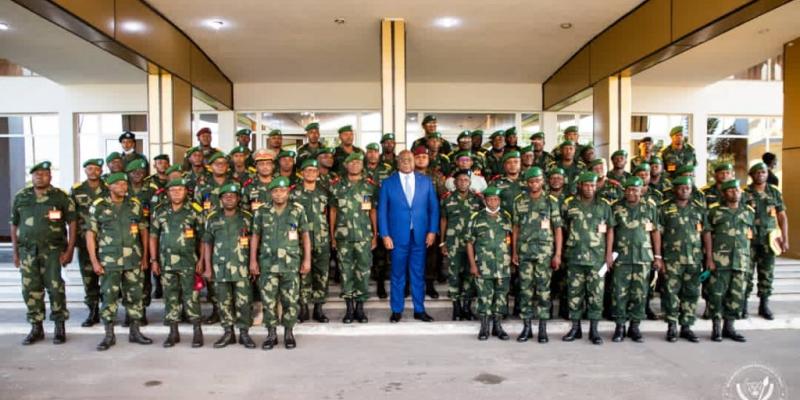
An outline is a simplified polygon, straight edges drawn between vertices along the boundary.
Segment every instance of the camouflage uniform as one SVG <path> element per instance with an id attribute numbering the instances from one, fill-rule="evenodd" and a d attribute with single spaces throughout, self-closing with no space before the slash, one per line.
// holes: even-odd
<path id="1" fill-rule="evenodd" d="M 232 167 L 230 175 L 233 180 L 241 184 L 253 178 L 258 173 L 254 167 L 248 167 L 242 171 L 235 171 Z"/>
<path id="2" fill-rule="evenodd" d="M 244 210 L 254 213 L 260 207 L 271 202 L 271 191 L 268 189 L 269 183 L 262 182 L 256 177 L 249 183 L 242 184 L 242 196 L 240 202 L 240 207 Z"/>
<path id="3" fill-rule="evenodd" d="M 308 222 L 303 206 L 290 200 L 279 214 L 271 204 L 261 207 L 254 213 L 252 234 L 260 238 L 258 253 L 258 263 L 260 268 L 259 283 L 263 303 L 264 325 L 268 328 L 275 328 L 280 320 L 285 328 L 293 328 L 297 321 L 300 286 L 300 264 L 302 260 L 301 240 L 303 232 L 308 232 Z M 279 319 L 277 305 L 280 300 L 283 316 Z"/>
<path id="4" fill-rule="evenodd" d="M 243 210 L 237 210 L 235 215 L 229 217 L 224 215 L 224 211 L 210 213 L 206 219 L 202 241 L 212 246 L 212 257 L 211 261 L 215 285 L 216 297 L 218 301 L 221 324 L 225 329 L 234 325 L 240 329 L 248 329 L 253 323 L 251 308 L 252 291 L 249 279 L 249 243 L 252 219 L 252 214 Z"/>
<path id="5" fill-rule="evenodd" d="M 344 161 L 350 154 L 345 151 L 341 145 L 335 148 L 334 157 L 334 164 L 332 170 L 344 176 L 347 174 Z M 353 145 L 353 152 L 358 153 L 365 154 L 362 149 Z"/>
<path id="6" fill-rule="evenodd" d="M 676 149 L 675 150 L 671 144 L 662 149 L 659 155 L 664 163 L 664 170 L 671 175 L 680 167 L 686 165 L 697 165 L 697 162 L 693 146 L 685 142 L 680 150 Z"/>
<path id="7" fill-rule="evenodd" d="M 457 192 L 448 192 L 439 203 L 442 216 L 447 222 L 447 229 L 444 236 L 448 254 L 448 295 L 453 300 L 470 300 L 475 297 L 475 284 L 470 273 L 466 250 L 465 238 L 468 232 L 468 226 L 471 215 L 483 208 L 483 201 L 480 195 L 469 190 L 465 196 Z"/>
<path id="8" fill-rule="evenodd" d="M 384 282 L 390 274 L 391 264 L 389 253 L 385 248 L 382 241 L 379 240 L 376 247 L 373 251 L 373 276 L 379 286 L 384 284 Z M 376 168 L 372 169 L 365 163 L 364 170 L 367 177 L 377 184 L 379 188 L 383 181 L 387 178 L 394 172 L 394 168 L 389 164 L 381 162 Z M 379 293 L 384 290 L 386 289 L 379 289 Z M 380 192 L 378 188 L 376 195 Z"/>
<path id="9" fill-rule="evenodd" d="M 316 155 L 317 151 L 323 147 L 322 143 L 318 143 L 317 148 L 312 148 L 309 143 L 305 143 L 297 149 L 296 165 L 301 166 L 305 160 L 310 159 L 316 159 Z"/>
<path id="10" fill-rule="evenodd" d="M 709 282 L 709 314 L 712 319 L 736 320 L 740 316 L 746 288 L 745 278 L 750 267 L 751 258 L 750 240 L 752 239 L 754 223 L 754 210 L 749 206 L 741 202 L 736 210 L 717 203 L 710 207 L 708 217 L 709 224 L 704 227 L 705 231 L 711 232 L 713 247 L 713 260 L 716 265 L 716 270 L 712 272 Z"/>
<path id="11" fill-rule="evenodd" d="M 510 283 L 510 267 L 511 263 L 510 250 L 512 226 L 510 213 L 500 209 L 495 216 L 491 216 L 487 210 L 484 209 L 473 214 L 470 218 L 466 240 L 472 243 L 479 276 L 475 279 L 478 295 L 477 313 L 482 317 L 492 317 L 499 321 L 507 307 L 507 299 Z"/>
<path id="12" fill-rule="evenodd" d="M 764 191 L 759 193 L 751 184 L 745 190 L 743 197 L 747 197 L 747 204 L 755 210 L 754 221 L 754 236 L 751 242 L 752 263 L 745 278 L 746 282 L 745 299 L 747 299 L 752 291 L 754 270 L 757 270 L 757 295 L 761 298 L 768 298 L 772 293 L 772 288 L 775 257 L 769 246 L 769 234 L 773 229 L 778 229 L 777 214 L 785 210 L 782 194 L 776 186 L 767 185 Z"/>
<path id="13" fill-rule="evenodd" d="M 85 234 L 89 227 L 89 212 L 92 202 L 98 198 L 105 195 L 107 189 L 104 183 L 100 180 L 98 187 L 92 190 L 87 181 L 73 185 L 70 193 L 70 197 L 76 206 L 78 226 L 78 236 L 77 243 L 79 267 L 81 274 L 85 295 L 84 298 L 84 303 L 91 309 L 98 306 L 100 290 L 98 275 L 94 272 L 86 244 Z"/>
<path id="14" fill-rule="evenodd" d="M 135 189 L 132 184 L 129 184 L 128 194 L 137 199 L 142 206 L 143 220 L 144 225 L 149 228 L 150 219 L 152 213 L 155 209 L 156 203 L 153 203 L 154 198 L 157 200 L 155 193 L 158 189 L 155 184 L 149 185 L 144 182 L 141 188 Z M 143 293 L 142 304 L 145 308 L 150 306 L 152 299 L 152 281 L 153 277 L 152 272 L 149 268 L 143 272 Z"/>
<path id="15" fill-rule="evenodd" d="M 576 193 L 578 176 L 584 169 L 583 163 L 577 160 L 573 160 L 572 164 L 568 166 L 563 165 L 562 161 L 555 161 L 547 167 L 548 170 L 555 167 L 560 168 L 564 170 L 564 188 L 563 190 L 566 195 L 572 195 Z"/>
<path id="16" fill-rule="evenodd" d="M 354 299 L 358 302 L 366 301 L 369 295 L 368 288 L 372 254 L 370 249 L 373 236 L 373 228 L 370 216 L 370 211 L 377 206 L 377 187 L 370 179 L 360 179 L 356 183 L 344 178 L 332 187 L 332 194 L 334 198 L 332 205 L 337 211 L 335 234 L 337 245 L 337 253 L 342 276 L 342 297 L 346 299 Z"/>
<path id="17" fill-rule="evenodd" d="M 554 252 L 555 230 L 562 227 L 562 222 L 559 203 L 555 197 L 542 193 L 541 197 L 535 200 L 528 194 L 520 194 L 515 200 L 513 208 L 513 224 L 519 227 L 518 246 L 520 285 L 520 318 L 525 319 L 536 318 L 542 320 L 550 319 L 550 285 L 553 272 L 550 263 Z"/>
<path id="18" fill-rule="evenodd" d="M 534 151 L 534 157 L 533 166 L 537 166 L 546 171 L 548 165 L 555 161 L 553 157 L 549 152 L 543 150 L 541 154 L 537 157 L 536 153 Z"/>
<path id="19" fill-rule="evenodd" d="M 596 198 L 603 199 L 610 203 L 614 203 L 614 202 L 623 198 L 624 196 L 624 191 L 621 187 L 618 182 L 606 179 L 601 188 L 598 183 L 598 186 L 595 195 Z"/>
<path id="20" fill-rule="evenodd" d="M 19 255 L 23 299 L 27 308 L 27 321 L 32 324 L 41 323 L 45 317 L 44 293 L 46 289 L 50 301 L 51 311 L 50 320 L 60 322 L 66 321 L 69 317 L 66 303 L 65 284 L 61 276 L 60 256 L 67 246 L 67 232 L 66 225 L 77 220 L 75 205 L 66 192 L 51 186 L 44 195 L 37 197 L 32 186 L 28 186 L 19 191 L 14 198 L 11 213 L 10 223 L 18 228 L 17 246 Z"/>
<path id="21" fill-rule="evenodd" d="M 209 213 L 221 210 L 220 193 L 221 188 L 228 184 L 235 183 L 229 174 L 222 184 L 217 184 L 213 177 L 209 177 L 203 184 L 198 186 L 194 195 L 194 202 L 198 203 L 203 208 L 203 217 L 207 217 Z M 214 287 L 213 277 L 208 281 L 207 298 L 214 306 L 218 308 L 218 302 L 216 298 L 216 291 Z"/>
<path id="22" fill-rule="evenodd" d="M 198 173 L 190 169 L 184 174 L 184 178 L 186 181 L 186 186 L 188 193 L 188 198 L 194 198 L 194 195 L 198 187 L 204 185 L 207 181 L 211 179 L 211 173 L 205 168 Z"/>
<path id="23" fill-rule="evenodd" d="M 622 183 L 624 182 L 633 175 L 629 172 L 622 170 L 619 174 L 612 169 L 612 170 L 608 171 L 606 175 L 607 180 L 608 179 L 613 180 L 621 184 Z"/>
<path id="24" fill-rule="evenodd" d="M 364 166 L 364 170 L 365 176 L 370 178 L 374 182 L 379 185 L 381 184 L 383 180 L 387 178 L 394 172 L 394 168 L 389 164 L 381 162 L 374 168 L 370 168 L 365 162 Z"/>
<path id="25" fill-rule="evenodd" d="M 328 293 L 328 278 L 331 259 L 328 214 L 328 209 L 332 200 L 331 195 L 318 184 L 313 191 L 306 190 L 301 183 L 292 190 L 290 196 L 291 200 L 303 206 L 308 224 L 308 230 L 311 241 L 311 272 L 300 277 L 300 304 L 325 304 Z"/>
<path id="26" fill-rule="evenodd" d="M 524 186 L 525 184 L 519 176 L 515 181 L 505 175 L 494 178 L 489 184 L 498 188 L 501 189 L 500 197 L 501 199 L 501 209 L 511 214 L 513 210 L 515 199 L 527 189 Z"/>
<path id="27" fill-rule="evenodd" d="M 502 160 L 503 154 L 501 151 L 498 157 L 492 149 L 488 149 L 485 154 L 485 161 L 483 174 L 487 179 L 491 179 L 498 175 L 502 175 L 504 170 Z"/>

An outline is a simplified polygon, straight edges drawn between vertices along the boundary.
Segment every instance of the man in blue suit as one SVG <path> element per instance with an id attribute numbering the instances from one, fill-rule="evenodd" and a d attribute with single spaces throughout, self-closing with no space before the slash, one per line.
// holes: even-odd
<path id="1" fill-rule="evenodd" d="M 426 248 L 432 246 L 439 231 L 439 207 L 436 192 L 431 179 L 425 175 L 414 172 L 414 160 L 411 152 L 405 149 L 397 157 L 397 172 L 384 180 L 380 190 L 378 210 L 378 228 L 386 249 L 391 251 L 392 270 L 391 275 L 391 322 L 400 322 L 404 305 L 404 292 L 407 273 L 410 277 L 410 284 L 414 308 L 414 318 L 429 323 L 434 320 L 426 313 L 424 308 L 425 284 L 424 279 Z"/>

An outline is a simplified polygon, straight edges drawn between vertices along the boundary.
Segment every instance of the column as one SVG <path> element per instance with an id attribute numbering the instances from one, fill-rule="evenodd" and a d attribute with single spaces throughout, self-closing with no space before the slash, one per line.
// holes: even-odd
<path id="1" fill-rule="evenodd" d="M 793 258 L 800 258 L 800 164 L 792 161 L 800 158 L 800 37 L 784 45 L 784 79 L 783 144 L 782 153 L 777 154 L 779 162 L 782 167 L 782 176 L 781 185 L 788 215 L 789 229 L 790 250 L 786 256 Z"/>
<path id="2" fill-rule="evenodd" d="M 182 163 L 186 150 L 192 146 L 191 120 L 192 102 L 192 89 L 189 83 L 163 70 L 158 70 L 148 75 L 148 115 L 149 155 L 168 154 L 173 163 Z"/>
<path id="3" fill-rule="evenodd" d="M 601 80 L 593 86 L 593 106 L 594 144 L 598 157 L 608 158 L 610 154 L 619 149 L 626 149 L 630 154 L 634 150 L 631 146 L 631 84 L 630 77 L 615 75 Z"/>
<path id="4" fill-rule="evenodd" d="M 394 132 L 398 150 L 406 148 L 407 137 L 406 130 L 406 94 L 405 23 L 403 19 L 386 18 L 381 21 L 381 59 L 382 93 L 382 126 L 384 132 Z"/>

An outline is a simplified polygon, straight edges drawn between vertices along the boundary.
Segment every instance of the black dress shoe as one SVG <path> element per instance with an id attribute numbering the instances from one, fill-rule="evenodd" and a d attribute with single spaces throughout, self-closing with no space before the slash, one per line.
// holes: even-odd
<path id="1" fill-rule="evenodd" d="M 437 299 L 439 298 L 439 294 L 438 292 L 435 288 L 434 284 L 432 280 L 428 280 L 430 281 L 426 281 L 426 295 L 427 295 L 432 299 Z"/>
<path id="2" fill-rule="evenodd" d="M 402 313 L 398 313 L 392 312 L 390 318 L 390 322 L 392 323 L 396 323 L 400 321 L 402 317 Z"/>
<path id="3" fill-rule="evenodd" d="M 419 320 L 425 322 L 432 322 L 433 318 L 425 312 L 420 312 L 422 313 L 414 313 L 414 319 Z"/>

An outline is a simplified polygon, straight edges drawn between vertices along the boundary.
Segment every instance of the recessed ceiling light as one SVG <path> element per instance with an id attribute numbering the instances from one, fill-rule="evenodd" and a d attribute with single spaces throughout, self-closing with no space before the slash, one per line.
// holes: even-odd
<path id="1" fill-rule="evenodd" d="M 140 32 L 145 30 L 145 26 L 142 22 L 136 21 L 126 21 L 121 24 L 122 31 L 123 30 L 127 32 Z"/>
<path id="2" fill-rule="evenodd" d="M 765 29 L 761 29 L 756 32 L 759 34 L 765 34 L 771 31 L 770 30 L 769 28 L 763 28 Z"/>
<path id="3" fill-rule="evenodd" d="M 435 20 L 435 25 L 446 29 L 451 28 L 458 26 L 461 22 L 460 19 L 452 17 L 442 17 Z"/>
<path id="4" fill-rule="evenodd" d="M 342 25 L 346 23 L 346 20 L 343 18 L 335 18 L 333 22 L 339 25 Z"/>
<path id="5" fill-rule="evenodd" d="M 6 31 L 10 29 L 9 25 L 3 22 L 0 22 L 0 31 Z"/>
<path id="6" fill-rule="evenodd" d="M 560 27 L 563 29 L 571 29 L 573 27 L 572 23 L 567 22 L 565 23 L 560 24 Z"/>
<path id="7" fill-rule="evenodd" d="M 207 20 L 205 24 L 209 27 L 215 30 L 220 30 L 225 26 L 225 22 L 221 20 L 217 19 L 212 19 L 214 20 Z"/>

